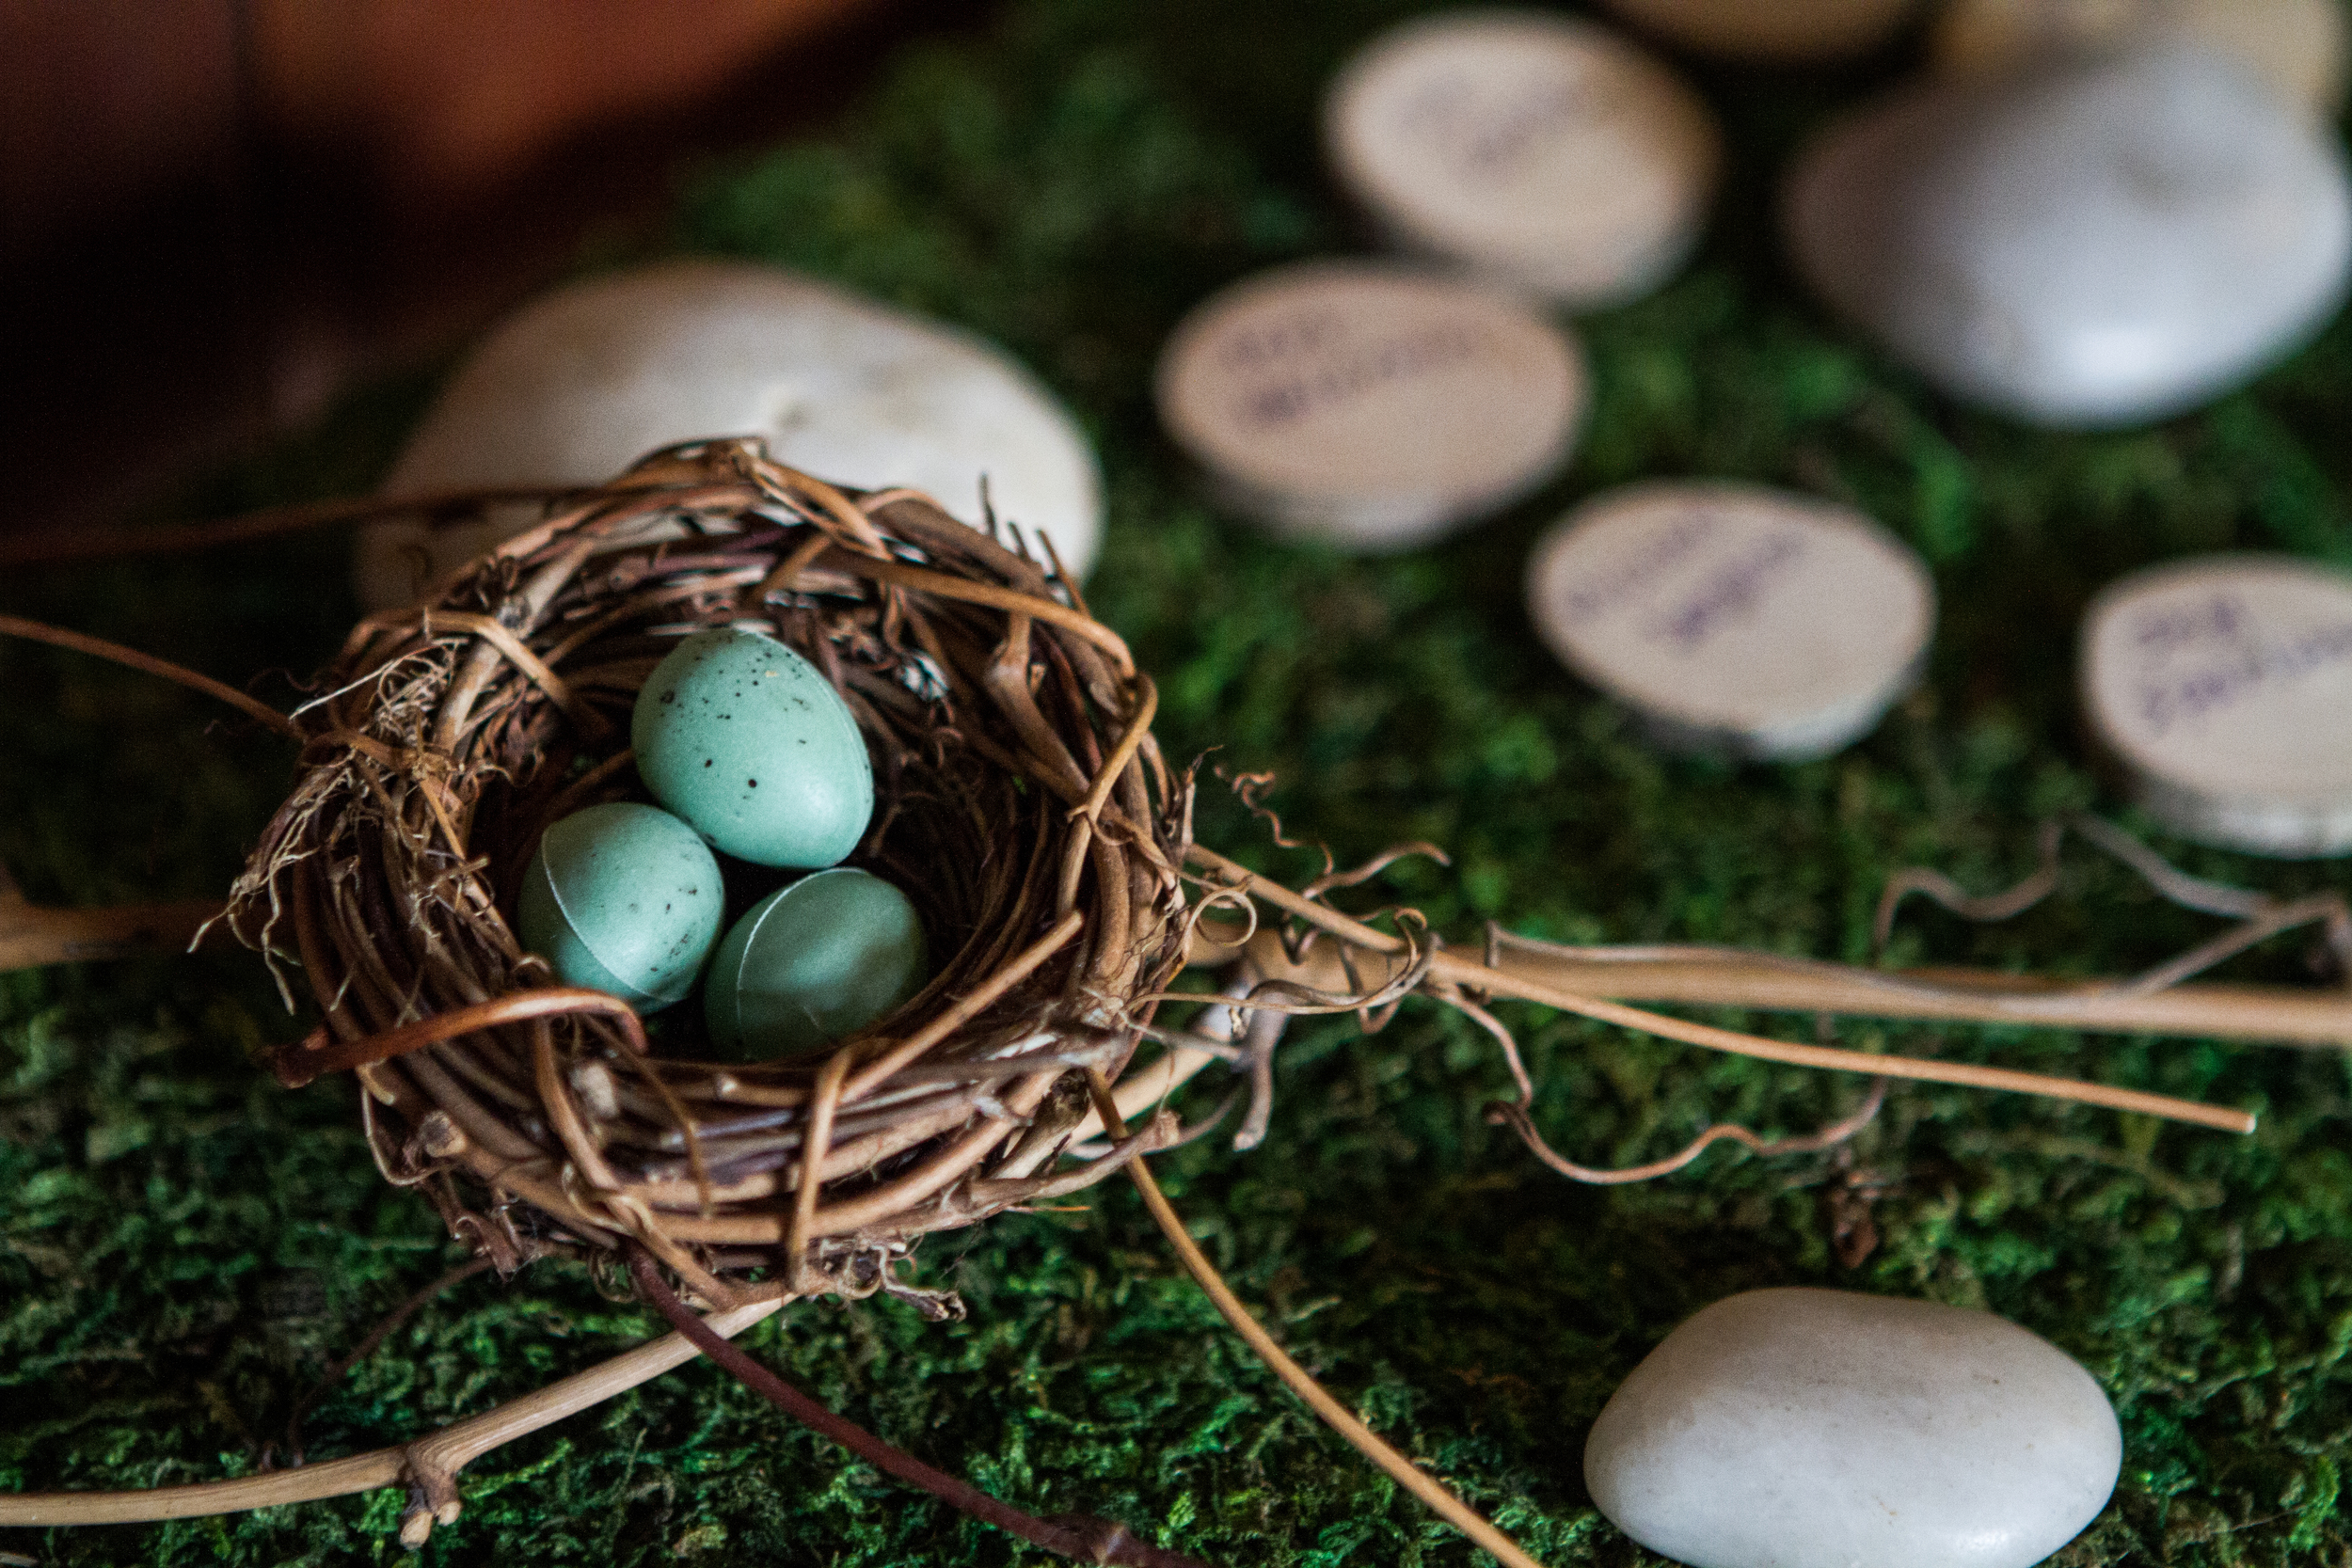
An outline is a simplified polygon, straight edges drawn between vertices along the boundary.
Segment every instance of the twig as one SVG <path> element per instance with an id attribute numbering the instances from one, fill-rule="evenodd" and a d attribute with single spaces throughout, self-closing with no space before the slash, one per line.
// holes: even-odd
<path id="1" fill-rule="evenodd" d="M 1592 997 L 1619 1001 L 2106 1032 L 2153 1034 L 2306 1047 L 2352 1045 L 2352 995 L 2337 990 L 2227 983 L 2185 983 L 2152 993 L 2137 991 L 2135 979 L 2047 977 L 1958 966 L 1881 971 L 1740 948 L 1684 943 L 1594 945 L 1552 943 L 1491 930 L 1487 965 Z M 1234 960 L 1237 944 L 1216 924 L 1204 924 L 1192 948 L 1192 962 L 1213 968 Z M 1342 977 L 1336 958 L 1318 963 L 1311 954 L 1306 966 L 1310 984 L 1336 984 Z M 1263 934 L 1248 943 L 1250 955 L 1265 962 L 1281 951 Z"/>
<path id="2" fill-rule="evenodd" d="M 1747 1127 L 1730 1123 L 1713 1124 L 1674 1155 L 1644 1164 L 1613 1168 L 1583 1166 L 1557 1154 L 1535 1131 L 1526 1104 L 1502 1101 L 1488 1106 L 1486 1116 L 1490 1125 L 1510 1125 L 1540 1161 L 1558 1173 L 1591 1185 L 1629 1184 L 1652 1180 L 1683 1168 L 1717 1141 L 1735 1141 L 1760 1157 L 1772 1157 L 1827 1149 L 1851 1138 L 1875 1118 L 1883 1104 L 1887 1085 L 1883 1078 L 1875 1080 L 1863 1104 L 1852 1114 L 1810 1134 L 1767 1140 Z"/>
<path id="3" fill-rule="evenodd" d="M 1873 923 L 1873 949 L 1883 951 L 1891 938 L 1894 918 L 1905 897 L 1917 893 L 1973 923 L 1994 923 L 2014 917 L 2050 895 L 2058 886 L 2059 852 L 2065 833 L 2071 830 L 2131 869 L 2160 896 L 2178 907 L 2239 921 L 2240 925 L 2131 979 L 2106 983 L 2122 993 L 2147 995 L 2166 990 L 2267 938 L 2310 923 L 2324 924 L 2327 942 L 2340 968 L 2352 966 L 2352 906 L 2341 893 L 2323 893 L 2283 902 L 2261 892 L 2189 876 L 2115 825 L 2085 813 L 2044 823 L 2037 835 L 2038 870 L 2010 889 L 1982 896 L 1971 895 L 1949 878 L 1930 868 L 1912 866 L 1894 875 L 1883 891 Z"/>
<path id="4" fill-rule="evenodd" d="M 717 1337 L 662 1282 L 653 1255 L 633 1242 L 628 1247 L 628 1266 L 642 1294 L 705 1354 L 799 1422 L 845 1448 L 882 1471 L 961 1511 L 1050 1551 L 1082 1561 L 1135 1565 L 1138 1568 L 1203 1568 L 1195 1559 L 1141 1542 L 1116 1524 L 1096 1520 L 1039 1520 L 888 1444 L 800 1391 L 746 1353 Z"/>
<path id="5" fill-rule="evenodd" d="M 1380 1438 L 1287 1354 L 1240 1302 L 1192 1239 L 1142 1160 L 1127 1167 L 1151 1214 L 1191 1275 L 1232 1328 L 1275 1372 L 1330 1426 L 1392 1479 L 1509 1568 L 1541 1568 L 1537 1562 L 1502 1531 Z M 1098 1115 L 1113 1138 L 1126 1135 L 1109 1085 L 1098 1069 L 1088 1069 L 1088 1078 Z"/>
<path id="6" fill-rule="evenodd" d="M 1625 1001 L 2120 1033 L 2140 1033 L 2309 1047 L 2352 1045 L 2352 995 L 2327 990 L 2233 984 L 2183 984 L 2146 993 L 2128 980 L 2052 978 L 1955 966 L 1883 972 L 1758 952 L 1701 946 L 1565 947 L 1507 937 L 1508 953 L 1496 966 L 1585 994 Z"/>
<path id="7" fill-rule="evenodd" d="M 2251 1132 L 2257 1119 L 2250 1114 L 2153 1094 L 2013 1070 L 1783 1042 L 1692 1022 L 1586 996 L 1438 950 L 1431 957 L 1430 974 L 1439 981 L 1470 993 L 1531 1001 L 1590 1019 L 1713 1050 L 1797 1066 L 2041 1096 L 2147 1115 L 2241 1133 Z M 1406 942 L 1340 914 L 1196 844 L 1187 850 L 1190 863 L 1284 911 L 1374 953 L 1404 953 Z"/>
<path id="8" fill-rule="evenodd" d="M 289 504 L 201 523 L 94 531 L 79 527 L 31 533 L 0 543 L 0 566 L 16 566 L 186 552 L 270 538 L 326 526 L 393 516 L 452 512 L 473 513 L 490 504 L 560 500 L 577 489 L 519 487 Z"/>
<path id="9" fill-rule="evenodd" d="M 132 1523 L 215 1515 L 342 1496 L 408 1483 L 414 1496 L 402 1528 L 403 1541 L 421 1545 L 435 1523 L 449 1524 L 460 1515 L 454 1477 L 465 1465 L 503 1445 L 643 1384 L 694 1358 L 701 1352 L 681 1334 L 673 1333 L 475 1418 L 448 1426 L 413 1442 L 333 1461 L 209 1483 L 113 1492 L 72 1492 L 0 1495 L 0 1528 Z M 785 1306 L 782 1299 L 752 1304 L 712 1316 L 706 1324 L 714 1335 L 730 1338 Z"/>
<path id="10" fill-rule="evenodd" d="M 19 898 L 0 897 L 0 973 L 60 963 L 106 960 L 146 952 L 186 948 L 206 924 L 221 913 L 224 906 L 216 900 L 87 908 L 38 908 Z"/>
<path id="11" fill-rule="evenodd" d="M 372 1329 L 352 1350 L 337 1361 L 295 1404 L 287 1421 L 286 1445 L 292 1465 L 298 1467 L 303 1464 L 301 1423 L 304 1416 L 355 1367 L 371 1356 L 383 1341 L 417 1310 L 455 1285 L 492 1267 L 494 1259 L 485 1254 L 450 1270 L 412 1293 Z"/>
<path id="12" fill-rule="evenodd" d="M 489 1028 L 548 1017 L 586 1014 L 611 1019 L 638 1056 L 647 1055 L 649 1048 L 641 1019 L 627 1002 L 589 988 L 548 986 L 511 991 L 485 1002 L 448 1009 L 402 1027 L 350 1041 L 334 1041 L 330 1028 L 323 1023 L 294 1047 L 273 1052 L 269 1066 L 283 1087 L 301 1088 L 322 1076 L 398 1058 L 424 1048 Z"/>
<path id="13" fill-rule="evenodd" d="M 285 715 L 244 692 L 198 673 L 111 641 L 20 617 L 0 614 L 0 633 L 95 657 L 179 684 L 224 702 L 294 740 L 306 738 L 297 725 Z"/>

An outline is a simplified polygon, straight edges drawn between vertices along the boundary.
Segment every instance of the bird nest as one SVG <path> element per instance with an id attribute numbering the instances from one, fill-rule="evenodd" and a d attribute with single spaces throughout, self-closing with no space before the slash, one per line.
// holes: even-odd
<path id="1" fill-rule="evenodd" d="M 1051 557 L 1041 564 L 1016 532 L 970 529 L 913 491 L 850 492 L 774 464 L 753 443 L 714 441 L 657 453 L 605 488 L 580 493 L 408 609 L 362 621 L 296 721 L 305 739 L 299 776 L 233 890 L 229 923 L 280 973 L 296 966 L 325 1022 L 276 1064 L 288 1084 L 356 1069 L 370 1146 L 386 1179 L 427 1193 L 457 1233 L 507 1267 L 551 1246 L 614 1255 L 632 1238 L 716 1300 L 895 1289 L 891 1263 L 919 1236 L 1089 1185 L 1173 1135 L 1164 1116 L 1082 1163 L 1068 1151 L 1091 1132 L 1088 1070 L 1116 1077 L 1184 954 L 1190 777 L 1168 769 L 1151 734 L 1154 689 Z M 858 720 L 875 769 L 877 811 L 851 862 L 889 878 L 914 900 L 941 963 L 928 987 L 888 1017 L 819 1054 L 752 1064 L 712 1061 L 689 1018 L 645 1022 L 615 997 L 563 985 L 515 937 L 516 894 L 547 825 L 584 805 L 644 795 L 626 745 L 636 692 L 677 639 L 717 625 L 756 628 L 787 642 L 825 673 Z"/>

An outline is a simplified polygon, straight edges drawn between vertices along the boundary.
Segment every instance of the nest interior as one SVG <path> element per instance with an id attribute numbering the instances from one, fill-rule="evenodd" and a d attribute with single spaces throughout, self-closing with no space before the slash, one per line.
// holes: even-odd
<path id="1" fill-rule="evenodd" d="M 278 1066 L 289 1084 L 350 1068 L 361 1077 L 368 1140 L 386 1179 L 427 1193 L 456 1233 L 509 1269 L 534 1251 L 640 1240 L 708 1296 L 868 1292 L 914 1237 L 1088 1185 L 1169 1135 L 1161 1118 L 1089 1162 L 1065 1158 L 1089 1115 L 1086 1071 L 1116 1075 L 1184 953 L 1189 779 L 1169 772 L 1151 734 L 1154 690 L 1052 562 L 961 523 L 912 490 L 852 493 L 774 464 L 753 443 L 722 441 L 658 452 L 606 487 L 551 502 L 548 516 L 404 610 L 362 621 L 298 720 L 308 739 L 294 787 L 263 833 L 231 897 L 231 927 L 281 970 L 297 968 L 325 1022 Z M 816 1056 L 745 1064 L 693 1059 L 692 1049 L 649 1049 L 644 1023 L 620 1001 L 561 985 L 516 942 L 510 918 L 520 873 L 546 825 L 579 807 L 640 793 L 626 744 L 634 695 L 678 637 L 725 624 L 769 631 L 814 661 L 856 714 L 875 766 L 876 816 L 852 862 L 889 877 L 914 900 L 943 961 L 924 990 L 886 1020 Z"/>

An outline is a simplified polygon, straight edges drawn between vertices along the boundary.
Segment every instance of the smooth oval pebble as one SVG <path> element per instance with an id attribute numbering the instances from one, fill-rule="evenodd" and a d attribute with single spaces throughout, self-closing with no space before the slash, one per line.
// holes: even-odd
<path id="1" fill-rule="evenodd" d="M 1916 0 L 1603 0 L 1608 8 L 1626 21 L 1689 49 L 1729 57 L 1789 63 L 1821 61 L 1860 54 L 1886 40 L 1916 8 Z"/>
<path id="2" fill-rule="evenodd" d="M 631 801 L 588 807 L 549 825 L 526 869 L 516 911 L 517 936 L 525 949 L 546 958 L 560 982 L 604 990 L 651 1013 L 685 997 L 719 935 L 724 896 L 719 866 L 709 848 L 688 825 L 656 807 Z"/>
<path id="3" fill-rule="evenodd" d="M 1711 1304 L 1672 1332 L 1611 1397 L 1586 1441 L 1585 1481 L 1598 1509 L 1636 1542 L 1692 1568 L 2027 1568 L 2066 1544 L 2099 1513 L 2119 1478 L 2121 1428 L 2102 1389 L 2079 1365 L 2039 1337 L 1994 1315 L 1926 1302 L 1788 1287 L 1746 1292 Z"/>
<path id="4" fill-rule="evenodd" d="M 874 799 L 870 758 L 855 719 L 838 693 L 804 657 L 780 641 L 747 628 L 724 627 L 694 632 L 665 656 L 641 689 L 632 712 L 631 739 L 638 773 L 653 796 L 722 851 L 760 865 L 803 868 L 830 866 L 854 850 L 871 817 Z"/>
<path id="5" fill-rule="evenodd" d="M 1102 517 L 1099 471 L 1090 447 L 1068 412 L 1009 354 L 973 335 L 787 271 L 744 263 L 680 260 L 574 284 L 527 305 L 490 330 L 423 416 L 382 487 L 394 496 L 485 487 L 603 483 L 649 451 L 689 439 L 757 435 L 778 460 L 840 484 L 923 489 L 966 523 L 982 523 L 981 481 L 998 517 L 1048 536 L 1072 574 L 1082 576 L 1097 551 Z M 357 570 L 361 599 L 373 610 L 408 602 L 416 590 L 537 518 L 526 508 L 492 525 L 428 535 L 420 524 L 381 524 L 362 532 Z"/>
<path id="6" fill-rule="evenodd" d="M 927 939 L 919 916 L 904 894 L 890 882 L 860 869 L 838 868 L 808 876 L 767 897 L 739 919 L 721 942 L 705 987 L 705 1012 L 710 1037 L 720 1054 L 758 1059 L 812 1049 L 848 1036 L 884 1017 L 919 991 L 929 977 Z"/>
<path id="7" fill-rule="evenodd" d="M 1946 390 L 2045 425 L 2127 424 L 2181 411 L 2235 388 L 2291 351 L 2336 309 L 2352 258 L 2352 201 L 2340 148 L 2227 59 L 2197 50 L 2166 49 L 2006 80 L 1911 87 L 1832 127 L 1801 153 L 1788 186 L 1784 228 L 1796 263 L 1815 290 Z"/>
<path id="8" fill-rule="evenodd" d="M 1526 602 L 1538 635 L 1572 671 L 1647 719 L 1655 737 L 1668 747 L 1783 760 L 1827 754 L 1867 731 L 1915 679 L 1936 622 L 1933 582 L 1915 552 L 1867 517 L 1851 509 L 1761 486 L 1725 482 L 1650 482 L 1602 492 L 1577 508 L 1538 540 L 1528 563 Z"/>
<path id="9" fill-rule="evenodd" d="M 1431 16 L 1381 33 L 1341 70 L 1325 102 L 1327 151 L 1341 182 L 1403 246 L 1451 258 L 1573 306 L 1595 307 L 1637 297 L 1661 284 L 1687 255 L 1704 222 L 1720 158 L 1720 138 L 1706 104 L 1667 68 L 1605 27 L 1547 13 L 1481 10 Z"/>
<path id="10" fill-rule="evenodd" d="M 2083 699 L 2095 734 L 2131 772 L 2141 804 L 2184 836 L 2254 853 L 2317 857 L 2352 852 L 2352 574 L 2284 557 L 2230 555 L 2193 559 L 2141 571 L 2107 586 L 2093 601 L 2083 623 L 2079 672 Z"/>
<path id="11" fill-rule="evenodd" d="M 1588 401 L 1584 370 L 1576 343 L 1552 323 L 1501 293 L 1400 264 L 1333 261 L 1296 263 L 1241 280 L 1197 307 L 1173 331 L 1158 361 L 1154 388 L 1162 422 L 1228 504 L 1281 531 L 1370 552 L 1407 548 L 1509 503 L 1547 478 L 1566 458 Z"/>
<path id="12" fill-rule="evenodd" d="M 2067 57 L 2170 42 L 2201 46 L 2233 55 L 2249 66 L 2283 98 L 2321 117 L 2331 116 L 2342 101 L 2347 43 L 2346 16 L 2341 0 L 1947 0 L 1931 35 L 1935 64 L 1947 71 L 2009 71 Z"/>

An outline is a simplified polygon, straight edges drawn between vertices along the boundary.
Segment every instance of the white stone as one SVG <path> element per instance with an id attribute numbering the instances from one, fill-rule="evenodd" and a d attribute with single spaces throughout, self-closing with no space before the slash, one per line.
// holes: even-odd
<path id="1" fill-rule="evenodd" d="M 2201 558 L 2148 569 L 2108 585 L 2092 603 L 2083 624 L 2079 673 L 2083 699 L 2096 736 L 2129 769 L 2143 805 L 2185 836 L 2257 853 L 2309 857 L 2352 852 L 2352 575 L 2289 558 L 2236 555 Z"/>
<path id="2" fill-rule="evenodd" d="M 1509 503 L 1541 483 L 1568 456 L 1588 400 L 1581 355 L 1565 331 L 1504 293 L 1402 264 L 1336 260 L 1297 263 L 1243 279 L 1196 308 L 1170 334 L 1156 369 L 1155 392 L 1162 423 L 1228 504 L 1283 531 L 1368 551 L 1405 549 Z"/>
<path id="3" fill-rule="evenodd" d="M 1603 0 L 1609 8 L 1627 21 L 1685 47 L 1724 56 L 1790 63 L 1827 60 L 1858 54 L 1885 41 L 1916 8 L 1915 0 Z"/>
<path id="4" fill-rule="evenodd" d="M 2201 45 L 2232 54 L 2249 65 L 2282 97 L 2321 116 L 2332 116 L 2342 100 L 2347 43 L 2346 15 L 2341 0 L 1949 0 L 1938 17 L 1932 41 L 1936 66 L 1950 71 L 2009 71 L 2065 57 L 2169 42 Z"/>
<path id="5" fill-rule="evenodd" d="M 1530 618 L 1543 640 L 1579 675 L 1644 715 L 1661 742 L 1681 748 L 1785 760 L 1827 754 L 1868 730 L 1915 677 L 1935 625 L 1935 594 L 1926 565 L 1903 543 L 1858 512 L 1799 495 L 1728 482 L 1651 482 L 1603 492 L 1579 506 L 1539 540 L 1529 560 L 1527 594 Z"/>
<path id="6" fill-rule="evenodd" d="M 1445 13 L 1406 24 L 1376 37 L 1341 70 L 1325 102 L 1327 151 L 1342 185 L 1405 247 L 1445 257 L 1578 308 L 1621 302 L 1652 291 L 1681 263 L 1703 227 L 1720 157 L 1720 139 L 1705 103 L 1667 68 L 1606 27 L 1548 13 L 1479 10 Z"/>
<path id="7" fill-rule="evenodd" d="M 1089 446 L 1069 414 L 1007 353 L 969 334 L 791 273 L 752 264 L 684 260 L 585 281 L 533 301 L 493 328 L 425 414 L 383 486 L 395 496 L 482 487 L 602 483 L 654 448 L 705 436 L 759 435 L 778 460 L 834 482 L 863 487 L 905 485 L 928 492 L 958 518 L 979 523 L 983 477 L 997 517 L 1050 538 L 1070 571 L 1082 576 L 1095 555 L 1103 518 L 1099 470 Z M 420 528 L 377 528 L 361 540 L 360 596 L 372 609 L 407 602 L 418 584 Z M 431 576 L 453 568 L 528 519 L 515 517 L 508 526 L 435 540 Z"/>
<path id="8" fill-rule="evenodd" d="M 1615 1392 L 1592 1430 L 1585 1450 L 1585 1481 L 1599 1510 L 1635 1541 L 1691 1568 L 2026 1568 L 2063 1545 L 2099 1513 L 2118 1479 L 2122 1449 L 2119 1423 L 2100 1387 L 2077 1363 L 2032 1333 L 1991 1314 L 1924 1302 L 1814 1289 L 1771 1289 L 1736 1295 L 1706 1307 L 1669 1335 Z"/>
<path id="9" fill-rule="evenodd" d="M 2198 50 L 2163 49 L 2009 79 L 1913 86 L 1834 126 L 1801 154 L 1788 187 L 1784 227 L 1798 268 L 1822 295 L 1948 391 L 2047 425 L 2131 424 L 2189 408 L 2244 383 L 2312 334 L 2340 303 L 2352 250 L 2352 201 L 2340 148 L 2225 57 Z"/>

